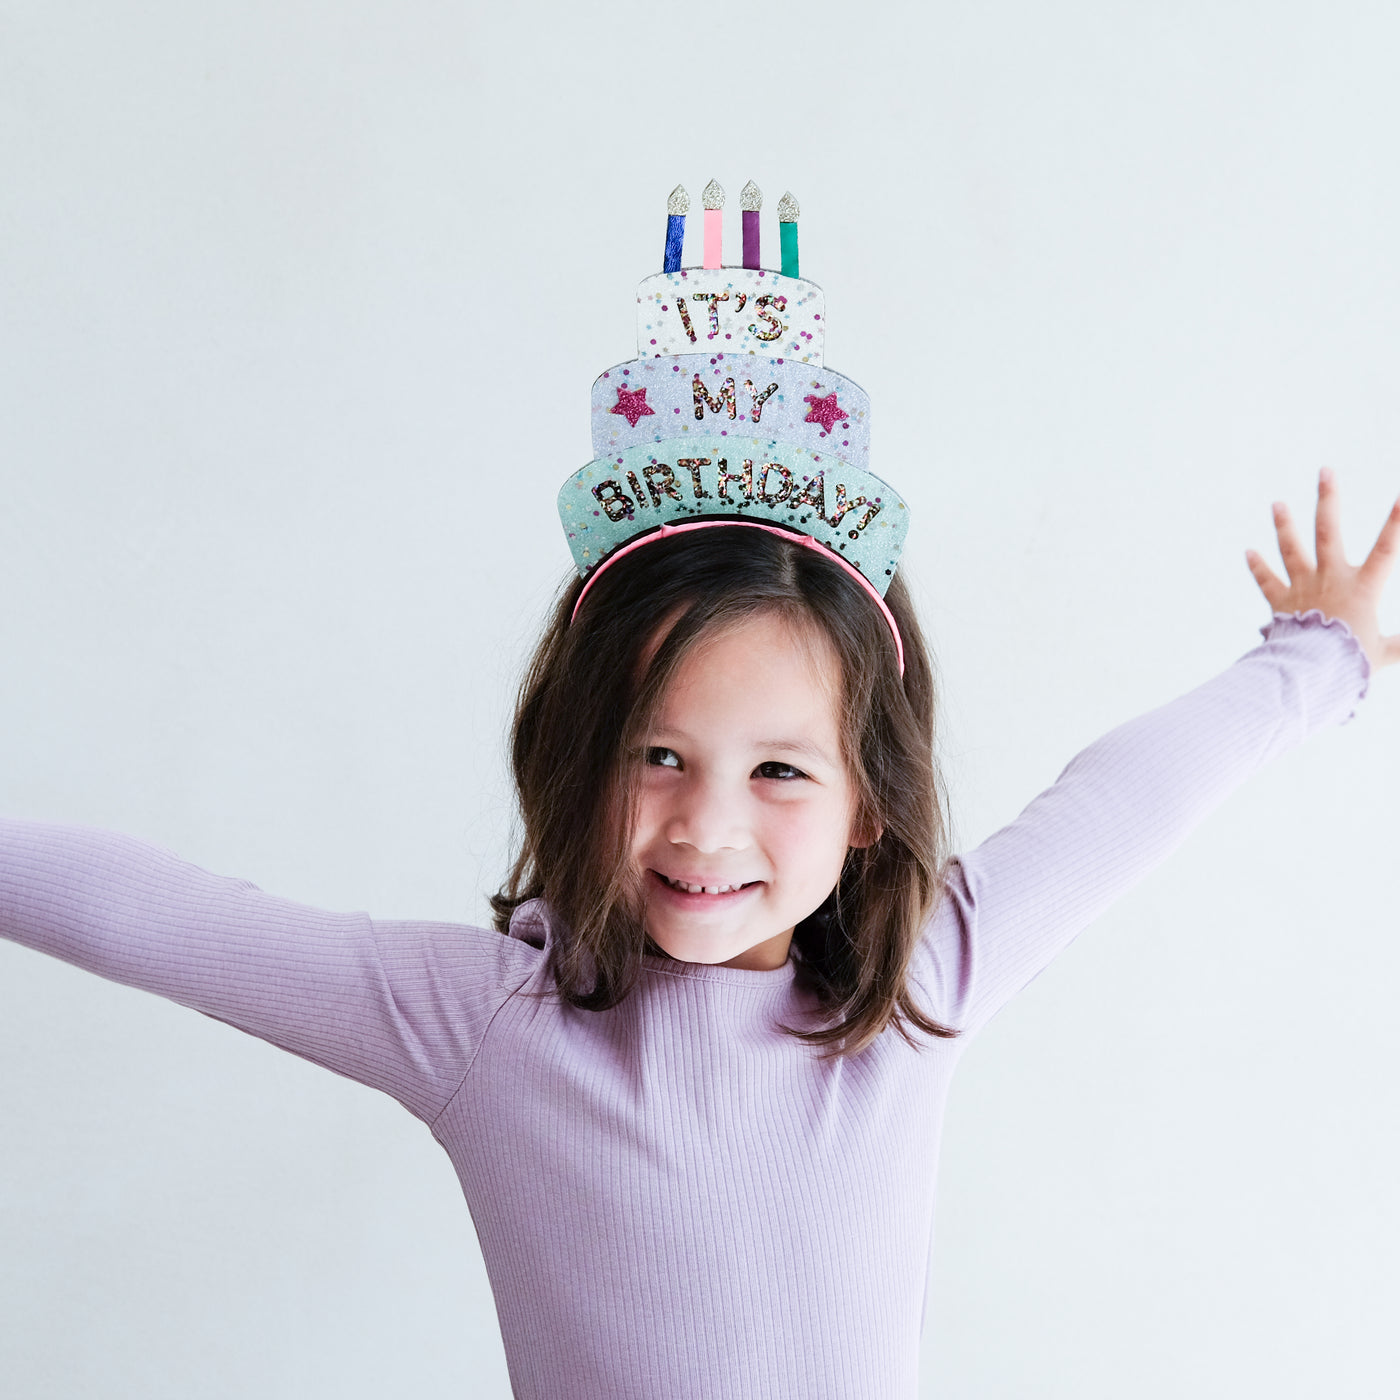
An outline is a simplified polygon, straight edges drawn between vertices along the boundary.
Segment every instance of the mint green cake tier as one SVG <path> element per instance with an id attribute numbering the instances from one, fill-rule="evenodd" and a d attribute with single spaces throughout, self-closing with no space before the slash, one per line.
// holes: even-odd
<path id="1" fill-rule="evenodd" d="M 710 517 L 743 519 L 795 529 L 810 535 L 858 568 L 882 595 L 888 586 L 902 550 L 909 515 L 904 502 L 887 482 L 829 452 L 812 451 L 764 437 L 709 434 L 632 446 L 595 460 L 567 479 L 558 496 L 559 511 L 578 571 L 584 577 L 614 549 L 652 528 Z"/>

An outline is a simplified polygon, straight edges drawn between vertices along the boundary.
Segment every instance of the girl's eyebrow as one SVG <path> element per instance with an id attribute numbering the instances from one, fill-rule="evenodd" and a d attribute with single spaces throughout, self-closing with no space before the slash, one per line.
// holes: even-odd
<path id="1" fill-rule="evenodd" d="M 808 740 L 784 738 L 760 741 L 756 746 L 760 749 L 791 752 L 810 757 L 829 764 L 833 762 L 829 754 L 821 747 Z"/>
<path id="2" fill-rule="evenodd" d="M 803 755 L 834 766 L 836 762 L 825 749 L 810 740 L 797 738 L 776 738 L 755 741 L 754 749 L 766 752 L 777 751 Z M 670 728 L 659 728 L 652 731 L 652 738 L 675 740 L 683 743 L 693 738 L 686 732 Z"/>

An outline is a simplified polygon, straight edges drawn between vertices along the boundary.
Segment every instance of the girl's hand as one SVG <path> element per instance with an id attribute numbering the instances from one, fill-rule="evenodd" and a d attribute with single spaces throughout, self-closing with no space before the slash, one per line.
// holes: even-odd
<path id="1" fill-rule="evenodd" d="M 1257 584 L 1275 612 L 1292 613 L 1317 608 L 1326 616 L 1344 620 L 1363 647 L 1373 669 L 1400 662 L 1400 636 L 1381 636 L 1377 608 L 1382 588 L 1394 564 L 1400 541 L 1400 499 L 1392 508 L 1369 555 L 1359 567 L 1352 567 L 1345 558 L 1338 522 L 1337 494 L 1330 468 L 1320 471 L 1315 536 L 1317 567 L 1309 561 L 1296 536 L 1286 505 L 1275 501 L 1273 511 L 1280 552 L 1291 582 L 1285 587 L 1255 550 L 1246 550 L 1246 560 Z"/>

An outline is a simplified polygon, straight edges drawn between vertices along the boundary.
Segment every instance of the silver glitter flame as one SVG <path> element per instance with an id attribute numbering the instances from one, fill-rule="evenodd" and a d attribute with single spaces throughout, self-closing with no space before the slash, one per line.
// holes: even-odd
<path id="1" fill-rule="evenodd" d="M 741 210 L 757 212 L 761 210 L 763 197 L 761 191 L 751 179 L 743 188 L 740 195 L 741 205 Z"/>
<path id="2" fill-rule="evenodd" d="M 678 184 L 669 195 L 667 205 L 667 215 L 683 215 L 688 214 L 690 206 L 689 196 L 683 185 Z"/>
<path id="3" fill-rule="evenodd" d="M 796 223 L 800 214 L 800 206 L 790 191 L 784 193 L 778 204 L 778 219 L 780 223 Z"/>
<path id="4" fill-rule="evenodd" d="M 725 202 L 725 192 L 716 179 L 711 179 L 704 189 L 702 198 L 705 209 L 723 209 Z"/>

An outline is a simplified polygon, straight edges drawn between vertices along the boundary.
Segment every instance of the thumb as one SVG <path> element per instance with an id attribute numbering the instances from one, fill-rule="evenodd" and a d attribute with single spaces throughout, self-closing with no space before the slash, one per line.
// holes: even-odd
<path id="1" fill-rule="evenodd" d="M 1252 549 L 1246 549 L 1245 554 L 1246 562 L 1256 583 L 1266 599 L 1275 610 L 1279 610 L 1286 598 L 1288 590 L 1286 586 L 1270 569 L 1261 556 Z"/>

